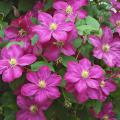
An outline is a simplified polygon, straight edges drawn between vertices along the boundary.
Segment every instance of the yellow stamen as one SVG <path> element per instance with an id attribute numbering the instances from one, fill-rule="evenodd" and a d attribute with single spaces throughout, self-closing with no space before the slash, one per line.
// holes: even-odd
<path id="1" fill-rule="evenodd" d="M 105 81 L 101 81 L 100 86 L 103 88 L 105 85 Z"/>
<path id="2" fill-rule="evenodd" d="M 88 78 L 89 74 L 90 73 L 86 70 L 83 70 L 81 74 L 82 77 L 84 78 Z"/>
<path id="3" fill-rule="evenodd" d="M 32 113 L 36 113 L 38 110 L 37 106 L 36 105 L 32 105 L 30 106 L 30 110 Z"/>
<path id="4" fill-rule="evenodd" d="M 110 45 L 109 44 L 105 44 L 102 46 L 102 50 L 105 52 L 109 52 L 110 50 Z"/>
<path id="5" fill-rule="evenodd" d="M 57 25 L 56 23 L 51 23 L 50 26 L 50 30 L 56 30 L 58 26 Z"/>
<path id="6" fill-rule="evenodd" d="M 17 60 L 15 58 L 11 58 L 9 62 L 11 64 L 9 65 L 15 66 L 17 64 Z"/>
<path id="7" fill-rule="evenodd" d="M 71 5 L 68 5 L 66 9 L 66 13 L 68 14 L 72 14 L 73 13 L 73 9 Z"/>
<path id="8" fill-rule="evenodd" d="M 20 29 L 19 32 L 20 37 L 21 36 L 25 36 L 27 33 L 24 29 Z"/>
<path id="9" fill-rule="evenodd" d="M 103 118 L 103 120 L 109 120 L 109 116 L 107 115 L 106 114 Z"/>
<path id="10" fill-rule="evenodd" d="M 116 21 L 116 26 L 119 27 L 120 27 L 120 20 Z"/>
<path id="11" fill-rule="evenodd" d="M 39 87 L 43 89 L 44 88 L 46 87 L 46 82 L 44 80 L 40 80 L 39 85 Z"/>

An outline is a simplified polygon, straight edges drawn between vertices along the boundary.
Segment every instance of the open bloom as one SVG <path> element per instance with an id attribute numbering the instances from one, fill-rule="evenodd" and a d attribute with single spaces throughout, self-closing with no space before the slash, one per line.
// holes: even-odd
<path id="1" fill-rule="evenodd" d="M 71 31 L 73 28 L 73 24 L 70 22 L 66 22 L 65 19 L 66 21 L 66 17 L 62 14 L 55 14 L 52 18 L 52 16 L 46 13 L 40 12 L 38 16 L 38 20 L 39 20 L 41 24 L 39 25 L 34 25 L 36 26 L 32 27 L 32 31 L 35 32 L 39 35 L 40 41 L 41 42 L 46 42 L 50 40 L 52 36 L 55 40 L 60 41 L 62 41 L 60 40 L 65 41 L 67 38 L 67 32 Z"/>
<path id="2" fill-rule="evenodd" d="M 102 38 L 99 38 L 95 36 L 91 36 L 90 39 L 91 43 L 94 47 L 94 52 L 93 50 L 94 57 L 98 58 L 99 59 L 103 59 L 105 63 L 111 67 L 115 66 L 118 62 L 120 58 L 120 41 L 115 38 L 114 40 L 113 35 L 111 29 L 107 27 L 106 26 L 103 30 L 103 34 Z"/>
<path id="3" fill-rule="evenodd" d="M 43 104 L 42 105 L 35 102 L 33 99 L 24 97 L 20 95 L 18 96 L 17 97 L 17 104 L 20 109 L 17 113 L 16 116 L 16 120 L 46 120 L 46 118 L 43 112 L 45 110 L 50 106 L 50 102 L 46 102 Z"/>
<path id="4" fill-rule="evenodd" d="M 33 37 L 33 33 L 32 33 L 30 28 L 32 24 L 30 17 L 31 17 L 31 12 L 29 12 L 24 16 L 22 16 L 17 19 L 13 20 L 11 24 L 9 24 L 11 25 L 7 27 L 4 32 L 5 32 L 5 39 L 8 40 L 19 40 L 19 41 L 23 40 L 24 41 L 29 40 Z"/>
<path id="5" fill-rule="evenodd" d="M 110 21 L 114 26 L 116 29 L 116 33 L 117 31 L 120 35 L 120 13 L 118 12 L 116 13 L 112 13 L 111 18 L 110 16 Z"/>
<path id="6" fill-rule="evenodd" d="M 22 95 L 27 96 L 33 96 L 35 99 L 35 101 L 42 103 L 47 100 L 53 100 L 59 97 L 60 95 L 60 93 L 58 89 L 58 85 L 59 85 L 61 81 L 61 77 L 58 75 L 54 73 L 55 74 L 51 74 L 51 73 L 50 69 L 46 66 L 44 66 L 40 68 L 38 72 L 29 72 L 27 75 L 27 80 L 31 82 L 32 83 L 28 83 L 24 85 L 23 86 L 21 91 Z"/>
<path id="7" fill-rule="evenodd" d="M 36 61 L 36 57 L 32 54 L 24 54 L 23 49 L 18 45 L 13 45 L 8 48 L 7 47 L 3 48 L 1 52 L 0 67 L 0 74 L 2 74 L 2 80 L 5 82 L 11 82 L 16 79 L 22 76 L 23 69 L 22 69 L 23 67 L 31 64 Z"/>
<path id="8" fill-rule="evenodd" d="M 113 107 L 111 102 L 110 102 L 106 104 L 105 104 L 101 112 L 99 113 L 97 118 L 99 118 L 101 120 L 118 120 L 115 118 L 115 114 L 112 109 Z"/>
<path id="9" fill-rule="evenodd" d="M 110 0 L 110 1 L 112 5 L 115 9 L 120 10 L 120 4 L 119 0 Z"/>
<path id="10" fill-rule="evenodd" d="M 117 86 L 116 87 L 116 83 L 112 80 L 111 79 L 107 80 L 105 80 L 104 78 L 100 80 L 99 83 L 100 88 L 99 89 L 99 100 L 101 101 L 105 101 L 107 97 L 108 97 L 110 93 L 115 91 Z"/>
<path id="11" fill-rule="evenodd" d="M 65 80 L 69 83 L 70 87 L 71 85 L 74 86 L 74 90 L 77 97 L 80 96 L 85 100 L 79 100 L 83 102 L 84 101 L 90 97 L 90 98 L 94 98 L 95 91 L 99 89 L 99 85 L 98 80 L 102 77 L 104 72 L 103 73 L 103 69 L 100 66 L 96 65 L 94 65 L 92 66 L 90 61 L 87 59 L 85 58 L 81 60 L 80 59 L 79 63 L 75 62 L 68 62 L 67 71 L 67 73 L 65 75 Z M 93 91 L 89 93 L 89 97 L 88 95 L 88 91 Z M 97 95 L 95 96 L 97 100 Z M 91 94 L 93 93 L 94 91 L 94 94 Z"/>
<path id="12" fill-rule="evenodd" d="M 66 2 L 62 1 L 58 1 L 54 3 L 53 7 L 55 8 L 58 13 L 61 13 L 65 15 L 67 19 L 74 22 L 76 17 L 80 18 L 81 19 L 85 18 L 87 16 L 87 12 L 84 10 L 80 8 L 84 6 L 85 6 L 89 3 L 88 2 L 87 0 L 69 0 Z"/>
<path id="13" fill-rule="evenodd" d="M 68 37 L 66 41 L 58 41 L 52 40 L 46 44 L 44 44 L 46 45 L 42 47 L 45 48 L 43 55 L 49 60 L 57 60 L 57 57 L 58 59 L 61 53 L 67 56 L 70 56 L 75 54 L 75 49 L 73 45 L 74 38 L 75 40 L 77 37 L 77 31 L 76 30 L 72 30 L 68 35 Z"/>

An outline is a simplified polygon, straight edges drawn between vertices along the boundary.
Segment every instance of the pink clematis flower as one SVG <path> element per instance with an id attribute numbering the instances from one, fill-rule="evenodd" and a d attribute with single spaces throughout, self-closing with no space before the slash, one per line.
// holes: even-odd
<path id="1" fill-rule="evenodd" d="M 59 41 L 63 40 L 61 41 L 65 41 L 67 38 L 67 32 L 70 32 L 73 28 L 73 23 L 64 21 L 66 20 L 66 17 L 62 14 L 55 14 L 52 18 L 52 16 L 46 13 L 40 12 L 38 16 L 38 20 L 40 21 L 41 25 L 34 25 L 36 26 L 32 27 L 32 31 L 37 33 L 39 35 L 40 41 L 40 42 L 44 43 L 42 42 L 46 42 L 50 41 L 50 40 L 52 36 L 55 40 Z"/>
<path id="2" fill-rule="evenodd" d="M 76 97 L 82 96 L 81 97 L 83 98 L 79 98 L 80 100 L 78 101 L 82 101 L 82 102 L 87 100 L 88 98 L 89 97 L 94 99 L 95 98 L 97 99 L 99 97 L 96 97 L 98 94 L 94 92 L 99 89 L 99 84 L 98 80 L 102 77 L 104 72 L 103 73 L 103 69 L 100 66 L 96 65 L 94 65 L 92 66 L 90 61 L 87 59 L 85 58 L 81 60 L 80 59 L 79 63 L 75 62 L 68 62 L 67 70 L 67 74 L 66 72 L 64 79 L 65 77 L 65 79 L 70 85 L 74 86 L 74 90 Z M 95 94 L 96 96 L 94 96 Z M 90 91 L 92 92 L 89 92 Z"/>
<path id="3" fill-rule="evenodd" d="M 112 109 L 113 107 L 111 102 L 110 102 L 106 104 L 105 104 L 101 112 L 99 113 L 97 118 L 101 120 L 118 120 L 115 118 L 115 114 Z"/>
<path id="4" fill-rule="evenodd" d="M 98 58 L 99 59 L 103 59 L 105 63 L 111 67 L 115 66 L 118 62 L 119 61 L 120 51 L 120 41 L 115 38 L 114 40 L 113 35 L 111 29 L 107 27 L 106 26 L 103 30 L 103 34 L 102 38 L 100 38 L 93 36 L 90 37 L 91 44 L 94 46 L 94 52 L 93 50 L 94 57 Z"/>
<path id="5" fill-rule="evenodd" d="M 110 18 L 110 22 L 115 26 L 116 30 L 116 32 L 118 32 L 120 36 L 120 13 L 118 12 L 116 13 L 112 13 L 111 17 Z"/>
<path id="6" fill-rule="evenodd" d="M 17 104 L 20 109 L 17 113 L 16 116 L 16 120 L 46 120 L 46 118 L 43 112 L 44 111 L 52 104 L 49 102 L 48 101 L 43 104 L 39 104 L 34 101 L 33 99 L 24 97 L 20 95 L 18 96 L 17 97 Z"/>
<path id="7" fill-rule="evenodd" d="M 112 5 L 115 9 L 120 10 L 120 4 L 119 0 L 110 0 L 110 1 Z"/>
<path id="8" fill-rule="evenodd" d="M 33 36 L 34 35 L 31 31 L 30 26 L 31 28 L 32 24 L 30 17 L 31 19 L 31 12 L 29 12 L 24 16 L 22 16 L 17 19 L 13 20 L 10 26 L 7 27 L 4 32 L 5 32 L 5 39 L 8 40 L 15 40 L 22 41 L 20 40 L 25 41 L 30 40 Z"/>
<path id="9" fill-rule="evenodd" d="M 40 68 L 38 72 L 29 72 L 27 75 L 27 80 L 31 82 L 32 83 L 28 83 L 24 85 L 23 86 L 21 91 L 22 95 L 27 96 L 32 96 L 36 99 L 34 100 L 41 103 L 44 103 L 44 101 L 49 100 L 53 100 L 58 98 L 59 96 L 60 98 L 60 93 L 58 89 L 59 88 L 57 88 L 61 81 L 61 77 L 58 75 L 54 73 L 55 74 L 51 74 L 51 73 L 50 69 L 46 66 L 44 66 Z"/>
<path id="10" fill-rule="evenodd" d="M 5 82 L 11 82 L 16 79 L 21 77 L 22 75 L 23 69 L 22 69 L 23 67 L 31 64 L 36 61 L 36 57 L 32 54 L 24 54 L 23 50 L 20 46 L 16 45 L 13 45 L 8 48 L 6 48 L 6 47 L 2 49 L 1 53 L 0 66 L 0 74 L 2 74 L 2 80 Z"/>
<path id="11" fill-rule="evenodd" d="M 81 18 L 79 19 L 83 19 L 87 16 L 87 12 L 84 10 L 80 8 L 84 6 L 85 6 L 89 3 L 88 2 L 87 0 L 69 0 L 67 2 L 61 1 L 59 1 L 55 2 L 53 6 L 56 10 L 56 12 L 61 13 L 65 15 L 67 19 L 73 22 L 74 22 L 76 17 Z"/>
<path id="12" fill-rule="evenodd" d="M 57 60 L 57 59 L 60 55 L 61 53 L 67 56 L 70 56 L 75 54 L 75 49 L 73 45 L 73 41 L 77 38 L 78 35 L 76 30 L 75 29 L 71 31 L 68 35 L 68 37 L 66 41 L 58 41 L 52 40 L 46 44 L 45 45 L 44 49 L 45 47 L 46 49 L 44 51 L 43 55 L 49 60 Z"/>
<path id="13" fill-rule="evenodd" d="M 99 81 L 99 87 L 100 85 L 99 92 L 99 100 L 103 102 L 104 101 L 106 100 L 110 93 L 115 91 L 117 87 L 116 83 L 112 80 L 111 79 L 109 80 L 105 80 L 103 77 L 103 79 Z"/>

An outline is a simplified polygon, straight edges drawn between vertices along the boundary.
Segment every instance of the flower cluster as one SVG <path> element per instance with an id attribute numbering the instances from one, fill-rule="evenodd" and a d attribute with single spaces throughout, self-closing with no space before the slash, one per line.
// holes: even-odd
<path id="1" fill-rule="evenodd" d="M 102 36 L 94 33 L 93 35 L 93 31 L 86 35 L 81 35 L 76 26 L 76 24 L 81 23 L 87 21 L 88 12 L 83 8 L 88 5 L 88 0 L 56 0 L 53 4 L 53 10 L 46 12 L 43 10 L 45 2 L 39 2 L 34 6 L 32 10 L 28 12 L 24 15 L 12 21 L 9 26 L 6 27 L 4 31 L 4 38 L 0 37 L 0 43 L 5 42 L 10 42 L 5 46 L 1 49 L 0 60 L 0 74 L 4 83 L 11 83 L 15 82 L 22 77 L 24 77 L 24 82 L 15 92 L 18 90 L 17 97 L 17 103 L 19 110 L 16 115 L 16 120 L 46 120 L 44 113 L 51 105 L 53 101 L 57 99 L 64 94 L 63 91 L 66 90 L 69 94 L 73 94 L 75 98 L 77 103 L 84 103 L 88 101 L 96 100 L 102 103 L 108 98 L 111 93 L 116 91 L 117 85 L 114 79 L 118 75 L 118 71 L 114 73 L 114 68 L 120 68 L 120 12 L 118 12 L 120 5 L 114 0 L 110 0 L 113 6 L 118 11 L 114 14 L 113 11 L 109 20 L 111 22 L 115 32 L 111 28 L 107 26 L 100 26 L 102 31 Z M 107 103 L 104 107 L 102 111 L 97 116 L 98 119 L 103 120 L 115 120 L 115 115 L 112 111 L 112 103 Z M 93 48 L 90 54 L 90 57 L 83 55 L 81 51 L 84 49 L 80 49 L 89 44 Z M 75 41 L 82 43 L 79 47 L 75 47 Z M 62 78 L 65 83 L 65 85 L 61 87 Z M 37 69 L 33 70 L 32 66 L 36 64 Z M 68 60 L 63 60 L 62 57 L 71 58 Z M 85 27 L 85 25 L 89 28 L 91 26 L 85 24 L 81 27 Z M 80 40 L 86 37 L 86 40 Z M 37 40 L 34 39 L 37 35 Z M 60 63 L 64 62 L 64 64 Z M 65 66 L 65 62 L 67 62 Z"/>

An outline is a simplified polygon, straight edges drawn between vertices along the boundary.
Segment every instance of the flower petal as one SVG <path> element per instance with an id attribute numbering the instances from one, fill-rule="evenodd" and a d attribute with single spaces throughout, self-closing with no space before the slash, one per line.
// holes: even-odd
<path id="1" fill-rule="evenodd" d="M 65 41 L 67 38 L 67 33 L 64 31 L 57 30 L 53 32 L 52 35 L 57 41 Z"/>
<path id="2" fill-rule="evenodd" d="M 28 83 L 24 85 L 23 86 L 21 90 L 21 94 L 25 96 L 31 96 L 35 95 L 38 90 L 38 87 L 34 84 Z"/>
<path id="3" fill-rule="evenodd" d="M 87 79 L 86 82 L 89 87 L 92 88 L 98 89 L 99 88 L 99 84 L 97 80 L 91 79 Z"/>
<path id="4" fill-rule="evenodd" d="M 36 61 L 37 58 L 33 55 L 32 54 L 28 54 L 26 55 L 25 55 L 18 59 L 18 63 L 20 66 L 24 66 L 29 65 Z"/>
<path id="5" fill-rule="evenodd" d="M 79 82 L 75 84 L 75 88 L 78 93 L 82 93 L 83 91 L 87 90 L 87 88 L 86 81 L 82 80 L 79 81 Z"/>

